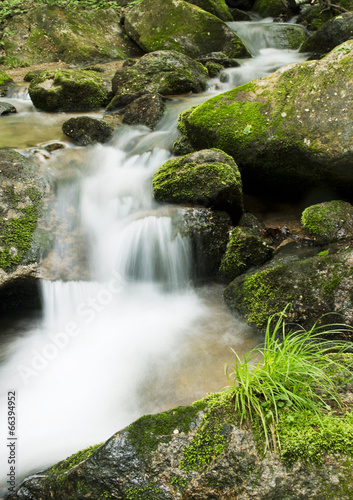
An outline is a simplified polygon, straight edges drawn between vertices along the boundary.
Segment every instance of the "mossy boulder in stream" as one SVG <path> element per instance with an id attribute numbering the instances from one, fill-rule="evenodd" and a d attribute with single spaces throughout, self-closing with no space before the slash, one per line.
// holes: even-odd
<path id="1" fill-rule="evenodd" d="M 184 94 L 190 92 L 199 93 L 206 89 L 208 78 L 208 73 L 206 69 L 203 65 L 184 55 L 174 51 L 168 51 L 167 50 L 154 52 L 145 55 L 132 65 L 129 65 L 117 70 L 112 81 L 112 88 L 113 92 L 116 96 L 141 92 L 148 93 L 158 93 L 162 95 Z M 109 105 L 110 110 L 115 107 L 115 97 Z"/>
<path id="2" fill-rule="evenodd" d="M 311 206 L 305 209 L 302 215 L 302 223 L 305 230 L 310 236 L 314 236 L 319 244 L 326 244 L 338 241 L 342 239 L 353 237 L 353 207 L 350 203 L 338 200 L 329 202 L 325 202 Z"/>
<path id="3" fill-rule="evenodd" d="M 194 205 L 200 205 L 226 211 L 231 216 L 233 221 L 238 221 L 243 211 L 243 198 L 241 177 L 237 166 L 232 158 L 219 150 L 218 149 L 203 150 L 170 160 L 163 164 L 153 176 L 153 190 L 155 199 L 162 202 L 173 203 L 190 203 Z"/>
<path id="4" fill-rule="evenodd" d="M 348 103 L 353 91 L 353 40 L 349 40 L 319 61 L 310 61 L 289 65 L 262 79 L 256 80 L 214 97 L 184 113 L 180 117 L 179 128 L 195 149 L 214 147 L 221 149 L 234 158 L 241 169 L 245 192 L 274 194 L 277 198 L 299 199 L 321 188 L 349 197 L 353 196 L 353 109 Z"/>
<path id="5" fill-rule="evenodd" d="M 220 51 L 231 57 L 249 57 L 249 53 L 240 38 L 220 19 L 196 6 L 181 0 L 175 0 L 168 2 L 164 0 L 142 0 L 126 13 L 125 22 L 125 29 L 129 36 L 147 53 L 164 49 L 180 52 L 192 58 L 196 58 L 211 52 Z"/>
<path id="6" fill-rule="evenodd" d="M 107 124 L 104 121 L 95 119 L 87 116 L 80 116 L 82 117 L 71 118 L 63 123 L 62 128 L 64 133 L 78 144 L 84 146 L 97 143 L 105 143 L 109 141 L 113 134 L 113 129 Z"/>
<path id="7" fill-rule="evenodd" d="M 39 303 L 38 278 L 37 264 L 42 252 L 42 242 L 38 227 L 38 222 L 42 214 L 43 200 L 49 195 L 49 185 L 38 169 L 37 165 L 14 150 L 0 150 L 0 302 L 0 310 L 11 310 Z"/>
<path id="8" fill-rule="evenodd" d="M 111 96 L 108 82 L 95 71 L 75 70 L 59 70 L 54 72 L 42 72 L 35 78 L 31 82 L 29 86 L 29 94 L 35 107 L 44 111 L 52 112 L 55 111 L 86 111 L 96 109 L 105 106 Z"/>
<path id="9" fill-rule="evenodd" d="M 227 248 L 220 265 L 220 273 L 225 280 L 229 282 L 245 272 L 252 267 L 258 266 L 266 262 L 271 258 L 273 251 L 263 239 L 252 229 L 244 227 L 237 227 L 232 230 Z"/>
<path id="10" fill-rule="evenodd" d="M 34 8 L 30 8 L 27 13 L 14 16 L 4 22 L 2 40 L 5 53 L 4 62 L 11 61 L 12 64 L 33 64 L 37 63 L 61 61 L 72 64 L 87 64 L 139 56 L 143 53 L 139 47 L 126 36 L 119 22 L 119 16 L 116 10 L 107 8 L 101 9 L 92 9 L 68 8 L 64 9 L 54 5 L 45 5 Z"/>
<path id="11" fill-rule="evenodd" d="M 307 329 L 311 328 L 317 320 L 321 325 L 332 323 L 345 323 L 353 326 L 353 252 L 350 246 L 333 253 L 324 252 L 306 259 L 288 262 L 284 264 L 273 265 L 259 271 L 242 275 L 233 280 L 224 292 L 224 299 L 230 309 L 242 315 L 247 322 L 255 326 L 261 331 L 265 329 L 268 317 L 273 314 L 280 313 L 289 302 L 294 306 L 290 318 L 292 322 L 300 325 Z"/>
<path id="12" fill-rule="evenodd" d="M 277 429 L 282 447 L 282 458 L 274 453 L 263 453 L 263 440 L 250 430 L 250 426 L 240 425 L 231 393 L 212 394 L 190 406 L 174 408 L 159 414 L 145 415 L 115 434 L 102 445 L 78 453 L 46 470 L 28 477 L 15 492 L 7 495 L 6 500 L 69 498 L 83 499 L 89 497 L 96 499 L 115 498 L 124 500 L 143 499 L 164 500 L 187 499 L 232 499 L 247 500 L 252 497 L 261 500 L 350 500 L 353 481 L 352 404 L 348 390 L 341 397 L 346 402 L 342 411 L 324 415 L 320 421 L 312 414 L 303 415 L 285 410 Z M 345 377 L 349 376 L 348 368 L 343 372 Z"/>
<path id="13" fill-rule="evenodd" d="M 0 70 L 0 96 L 5 96 L 7 93 L 9 89 L 13 84 L 13 80 L 12 79 L 4 70 Z"/>
<path id="14" fill-rule="evenodd" d="M 353 37 L 353 12 L 347 12 L 336 17 L 328 21 L 305 41 L 301 47 L 300 51 L 303 52 L 310 53 L 312 57 L 316 57 L 318 58 L 329 52 L 337 46 L 342 44 Z M 345 51 L 344 46 L 340 50 Z M 349 47 L 347 46 L 347 51 L 349 51 Z"/>

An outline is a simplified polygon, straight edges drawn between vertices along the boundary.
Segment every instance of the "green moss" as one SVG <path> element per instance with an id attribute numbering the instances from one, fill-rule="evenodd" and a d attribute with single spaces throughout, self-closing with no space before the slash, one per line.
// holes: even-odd
<path id="1" fill-rule="evenodd" d="M 96 449 L 102 445 L 102 443 L 96 445 L 90 446 L 76 453 L 61 461 L 45 471 L 45 474 L 51 475 L 62 474 L 68 471 L 72 468 L 88 458 Z"/>
<path id="2" fill-rule="evenodd" d="M 149 481 L 144 487 L 132 486 L 125 490 L 126 500 L 131 500 L 148 499 L 146 500 L 154 499 L 156 500 L 160 498 L 165 498 L 162 491 L 153 481 Z"/>
<path id="3" fill-rule="evenodd" d="M 319 243 L 323 244 L 328 243 L 337 237 L 337 232 L 345 229 L 352 233 L 353 225 L 353 209 L 352 205 L 346 202 L 338 200 L 333 200 L 335 201 L 326 202 L 310 206 L 304 210 L 301 219 L 301 221 L 306 232 L 311 235 L 316 237 Z"/>
<path id="4" fill-rule="evenodd" d="M 147 415 L 142 417 L 130 425 L 127 429 L 128 439 L 138 453 L 144 456 L 150 454 L 160 442 L 169 442 L 172 438 L 174 430 L 187 433 L 197 418 L 197 414 L 205 408 L 206 404 L 204 401 L 199 401 L 188 407 L 178 407 L 163 413 L 152 415 Z"/>

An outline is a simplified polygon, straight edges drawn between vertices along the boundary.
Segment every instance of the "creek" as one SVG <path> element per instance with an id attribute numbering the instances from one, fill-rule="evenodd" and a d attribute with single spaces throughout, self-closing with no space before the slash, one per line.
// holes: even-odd
<path id="1" fill-rule="evenodd" d="M 265 23 L 257 23 L 256 30 L 261 34 L 254 37 L 252 24 L 230 23 L 248 46 L 254 57 L 241 61 L 241 67 L 224 70 L 220 76 L 210 80 L 208 91 L 201 95 L 172 98 L 162 120 L 153 132 L 144 127 L 121 126 L 109 144 L 82 148 L 69 143 L 61 133 L 61 124 L 72 115 L 39 113 L 21 88 L 12 97 L 1 99 L 15 105 L 20 113 L 0 118 L 0 147 L 12 147 L 35 158 L 56 185 L 56 196 L 52 208 L 56 222 L 54 248 L 43 268 L 48 279 L 42 281 L 42 311 L 14 315 L 1 318 L 0 397 L 1 446 L 0 451 L 0 495 L 6 488 L 7 456 L 4 444 L 8 391 L 16 391 L 17 427 L 17 481 L 62 459 L 83 448 L 103 441 L 140 416 L 187 404 L 227 385 L 223 364 L 233 360 L 231 348 L 242 354 L 260 341 L 256 334 L 240 320 L 229 313 L 222 301 L 223 287 L 217 284 L 194 285 L 189 240 L 173 236 L 172 217 L 174 207 L 162 206 L 153 200 L 151 182 L 152 173 L 170 157 L 173 142 L 178 135 L 175 123 L 180 112 L 216 94 L 268 74 L 286 64 L 306 59 L 296 51 L 276 49 L 265 31 Z M 67 146 L 44 157 L 37 146 L 56 140 Z M 101 111 L 89 115 L 102 117 Z"/>

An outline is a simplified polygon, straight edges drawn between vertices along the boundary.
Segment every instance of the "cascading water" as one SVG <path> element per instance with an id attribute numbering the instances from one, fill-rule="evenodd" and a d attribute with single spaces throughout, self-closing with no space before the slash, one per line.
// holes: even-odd
<path id="1" fill-rule="evenodd" d="M 56 154 L 47 166 L 58 179 L 58 191 L 53 210 L 60 225 L 48 273 L 56 276 L 56 281 L 42 281 L 44 317 L 31 319 L 26 325 L 18 320 L 2 339 L 4 352 L 1 365 L 0 419 L 1 425 L 6 421 L 7 391 L 16 389 L 18 422 L 18 480 L 55 462 L 84 447 L 104 440 L 143 413 L 158 411 L 202 397 L 207 391 L 221 389 L 226 382 L 223 377 L 223 365 L 230 357 L 229 346 L 239 351 L 248 349 L 257 341 L 250 331 L 226 311 L 221 299 L 221 287 L 211 285 L 195 289 L 190 282 L 192 266 L 189 240 L 174 233 L 171 216 L 172 207 L 159 206 L 152 198 L 151 177 L 154 171 L 170 157 L 171 145 L 176 136 L 176 118 L 181 111 L 201 102 L 216 93 L 269 73 L 276 67 L 304 59 L 295 51 L 282 51 L 266 48 L 237 68 L 224 71 L 223 76 L 228 82 L 213 79 L 207 94 L 172 101 L 164 117 L 154 133 L 143 127 L 121 127 L 109 145 L 89 148 L 68 148 Z M 6 451 L 2 445 L 0 452 L 0 488 L 6 489 Z M 265 50 L 276 51 L 276 62 L 270 56 Z M 32 114 L 27 101 L 23 113 Z"/>

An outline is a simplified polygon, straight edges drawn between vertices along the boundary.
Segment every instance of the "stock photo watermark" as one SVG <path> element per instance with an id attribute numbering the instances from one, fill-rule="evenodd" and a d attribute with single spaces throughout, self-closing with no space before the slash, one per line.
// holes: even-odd
<path id="1" fill-rule="evenodd" d="M 7 477 L 8 491 L 13 493 L 16 483 L 16 447 L 17 443 L 16 428 L 16 391 L 8 391 L 7 398 L 7 460 L 8 468 Z"/>
<path id="2" fill-rule="evenodd" d="M 32 349 L 32 356 L 28 364 L 20 364 L 17 369 L 23 381 L 28 384 L 30 379 L 46 368 L 50 362 L 57 357 L 59 353 L 69 345 L 71 340 L 77 337 L 82 333 L 82 329 L 76 321 L 68 321 L 63 329 L 58 332 L 50 332 L 48 336 L 50 340 L 40 350 L 36 349 Z M 78 317 L 83 319 L 84 323 L 88 325 L 92 323 L 100 313 L 112 303 L 114 297 L 121 292 L 126 285 L 126 283 L 118 273 L 114 272 L 114 277 L 93 296 L 89 297 L 84 301 L 77 305 L 75 312 Z"/>

